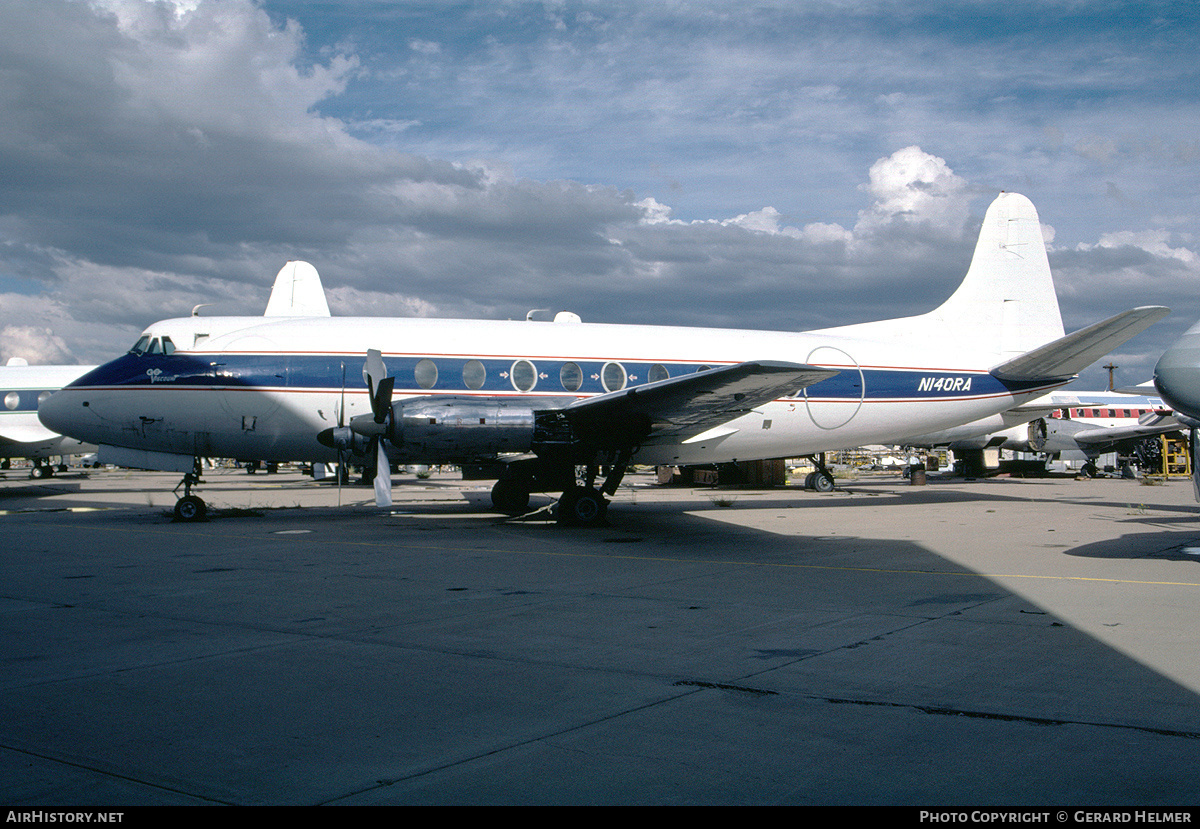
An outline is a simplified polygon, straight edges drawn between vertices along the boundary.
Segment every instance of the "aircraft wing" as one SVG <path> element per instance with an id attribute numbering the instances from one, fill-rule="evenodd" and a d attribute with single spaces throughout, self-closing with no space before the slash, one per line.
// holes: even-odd
<path id="1" fill-rule="evenodd" d="M 787 362 L 757 361 L 736 364 L 638 386 L 574 402 L 557 412 L 578 434 L 588 436 L 600 445 L 617 445 L 629 441 L 641 444 L 678 442 L 733 419 L 780 397 L 793 394 L 810 385 L 838 374 L 837 370 Z"/>
<path id="2" fill-rule="evenodd" d="M 1168 314 L 1170 309 L 1160 306 L 1148 306 L 1132 309 L 1053 341 L 994 367 L 989 372 L 1001 380 L 1039 380 L 1059 379 L 1071 377 Z"/>
<path id="3" fill-rule="evenodd" d="M 24 424 L 6 424 L 0 436 L 0 444 L 17 444 L 38 443 L 59 438 L 60 435 L 46 428 L 39 423 L 28 423 Z"/>
<path id="4" fill-rule="evenodd" d="M 1160 435 L 1187 428 L 1173 416 L 1155 413 L 1143 416 L 1137 424 L 1113 427 L 1099 427 L 1075 433 L 1073 437 L 1082 449 L 1101 454 L 1112 450 L 1119 443 Z"/>
<path id="5" fill-rule="evenodd" d="M 1155 386 L 1152 380 L 1137 385 L 1113 389 L 1112 391 L 1119 394 L 1124 394 L 1141 396 L 1160 397 L 1160 393 Z"/>

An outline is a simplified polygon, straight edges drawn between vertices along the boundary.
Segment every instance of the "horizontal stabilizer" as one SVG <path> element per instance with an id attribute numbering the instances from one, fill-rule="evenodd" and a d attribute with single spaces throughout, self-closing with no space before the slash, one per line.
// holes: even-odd
<path id="1" fill-rule="evenodd" d="M 1019 380 L 1024 381 L 1061 379 L 1073 376 L 1167 315 L 1170 309 L 1160 306 L 1148 306 L 1132 309 L 1053 341 L 991 368 L 990 374 L 1002 380 Z"/>

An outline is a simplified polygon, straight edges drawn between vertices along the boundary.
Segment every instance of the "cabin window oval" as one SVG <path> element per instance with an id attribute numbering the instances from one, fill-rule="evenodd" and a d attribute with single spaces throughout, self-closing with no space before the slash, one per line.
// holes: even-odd
<path id="1" fill-rule="evenodd" d="M 10 410 L 15 410 L 19 405 L 20 400 L 18 392 L 13 391 L 8 393 L 4 398 L 5 407 Z"/>
<path id="2" fill-rule="evenodd" d="M 463 366 L 463 381 L 466 387 L 471 390 L 478 390 L 482 388 L 486 380 L 486 369 L 482 362 L 478 360 L 470 360 Z"/>
<path id="3" fill-rule="evenodd" d="M 668 379 L 670 375 L 668 369 L 664 366 L 660 364 L 655 364 L 650 367 L 648 374 L 648 382 L 655 382 Z"/>
<path id="4" fill-rule="evenodd" d="M 571 392 L 576 392 L 581 388 L 583 381 L 583 374 L 578 364 L 571 362 L 567 362 L 562 367 L 560 371 L 560 381 L 564 390 Z"/>
<path id="5" fill-rule="evenodd" d="M 602 385 L 606 391 L 616 391 L 625 387 L 627 377 L 625 369 L 620 363 L 614 362 L 609 362 L 604 365 L 601 374 Z"/>
<path id="6" fill-rule="evenodd" d="M 438 370 L 436 364 L 431 360 L 426 358 L 419 361 L 416 365 L 414 370 L 415 380 L 418 387 L 424 389 L 430 389 L 435 386 L 438 378 Z"/>
<path id="7" fill-rule="evenodd" d="M 510 377 L 512 384 L 518 391 L 526 392 L 532 391 L 536 385 L 537 379 L 537 374 L 534 366 L 529 360 L 518 360 L 513 363 L 510 370 Z"/>

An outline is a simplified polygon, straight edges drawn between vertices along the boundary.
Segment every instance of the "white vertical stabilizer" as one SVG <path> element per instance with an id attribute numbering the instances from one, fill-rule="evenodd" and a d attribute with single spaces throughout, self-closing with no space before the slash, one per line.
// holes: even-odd
<path id="1" fill-rule="evenodd" d="M 921 315 L 828 329 L 818 332 L 992 355 L 998 364 L 1062 337 L 1064 330 L 1036 209 L 1027 197 L 1014 193 L 1000 193 L 987 210 L 970 266 L 959 288 L 939 308 Z"/>
<path id="2" fill-rule="evenodd" d="M 303 261 L 290 261 L 278 272 L 264 315 L 269 317 L 278 316 L 290 317 L 303 316 L 330 316 L 330 312 L 318 272 L 311 264 Z"/>
<path id="3" fill-rule="evenodd" d="M 1017 193 L 1001 193 L 988 208 L 970 266 L 964 280 L 952 296 L 938 308 L 918 319 L 946 332 L 952 340 L 982 351 L 995 353 L 1002 359 L 1010 358 L 1062 337 L 1064 331 L 1037 211 L 1029 199 Z"/>

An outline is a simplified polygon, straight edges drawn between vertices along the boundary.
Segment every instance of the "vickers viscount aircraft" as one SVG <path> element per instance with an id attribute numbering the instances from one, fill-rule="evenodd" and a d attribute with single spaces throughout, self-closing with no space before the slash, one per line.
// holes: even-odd
<path id="1" fill-rule="evenodd" d="M 52 457 L 94 451 L 95 447 L 51 431 L 39 422 L 37 414 L 39 402 L 49 398 L 50 394 L 94 368 L 95 366 L 56 365 L 28 365 L 24 359 L 12 358 L 0 370 L 0 398 L 4 404 L 0 408 L 0 456 L 6 469 L 10 458 L 26 458 L 34 461 L 29 477 L 40 478 L 54 473 L 54 466 L 46 462 Z"/>
<path id="2" fill-rule="evenodd" d="M 599 523 L 629 464 L 695 464 L 801 456 L 944 429 L 1009 409 L 1071 380 L 1076 373 L 1168 313 L 1161 307 L 1136 308 L 1065 337 L 1037 214 L 1030 200 L 1004 192 L 989 206 L 969 270 L 959 288 L 937 309 L 919 316 L 798 333 L 581 323 L 575 314 L 559 314 L 553 322 L 358 318 L 211 319 L 203 340 L 189 318 L 151 324 L 131 352 L 85 375 L 49 399 L 40 411 L 46 426 L 98 443 L 115 463 L 186 472 L 177 516 L 202 516 L 204 503 L 191 493 L 203 455 L 334 462 L 351 454 L 377 459 L 376 500 L 390 504 L 389 462 L 449 464 L 490 468 L 497 479 L 492 499 L 500 511 L 520 513 L 534 491 L 562 492 L 557 508 L 561 523 Z"/>

